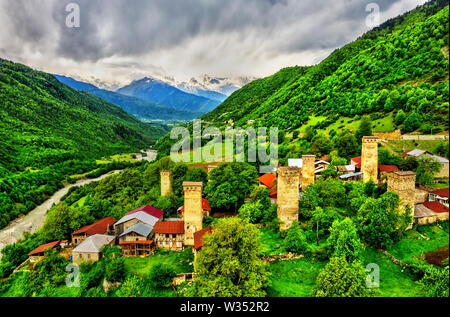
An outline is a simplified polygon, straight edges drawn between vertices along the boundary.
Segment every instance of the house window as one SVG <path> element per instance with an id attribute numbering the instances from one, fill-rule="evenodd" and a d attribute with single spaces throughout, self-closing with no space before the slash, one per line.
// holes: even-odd
<path id="1" fill-rule="evenodd" d="M 169 238 L 171 236 L 168 234 L 166 234 L 166 238 Z"/>
<path id="2" fill-rule="evenodd" d="M 81 259 L 82 258 L 82 254 L 79 254 L 79 258 Z"/>
<path id="3" fill-rule="evenodd" d="M 87 254 L 87 258 L 90 259 L 90 254 Z"/>

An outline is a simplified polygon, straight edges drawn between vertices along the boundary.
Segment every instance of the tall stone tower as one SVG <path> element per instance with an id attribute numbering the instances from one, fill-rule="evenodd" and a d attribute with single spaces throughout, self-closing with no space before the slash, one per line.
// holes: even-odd
<path id="1" fill-rule="evenodd" d="M 299 167 L 280 167 L 278 170 L 278 194 L 277 202 L 278 206 L 277 213 L 279 220 L 283 223 L 279 226 L 281 230 L 285 230 L 291 227 L 293 221 L 298 220 L 299 188 Z"/>
<path id="2" fill-rule="evenodd" d="M 167 170 L 163 170 L 160 172 L 161 180 L 161 196 L 165 196 L 171 192 L 172 190 L 172 172 Z"/>
<path id="3" fill-rule="evenodd" d="M 202 229 L 203 223 L 202 196 L 202 192 L 203 182 L 183 182 L 184 194 L 184 225 L 185 233 L 184 244 L 188 246 L 194 246 L 194 233 Z"/>
<path id="4" fill-rule="evenodd" d="M 395 192 L 399 195 L 401 202 L 401 209 L 405 210 L 408 205 L 411 209 L 412 216 L 414 217 L 415 197 L 415 191 L 416 173 L 409 171 L 396 171 L 388 175 L 387 190 Z"/>
<path id="5" fill-rule="evenodd" d="M 309 185 L 314 184 L 315 180 L 315 155 L 303 155 L 302 157 L 303 161 L 302 174 L 302 190 L 305 190 Z"/>
<path id="6" fill-rule="evenodd" d="M 365 136 L 362 140 L 362 148 L 361 167 L 361 171 L 363 174 L 363 178 L 364 182 L 368 182 L 372 179 L 376 185 L 378 182 L 378 146 L 379 138 L 375 136 Z"/>

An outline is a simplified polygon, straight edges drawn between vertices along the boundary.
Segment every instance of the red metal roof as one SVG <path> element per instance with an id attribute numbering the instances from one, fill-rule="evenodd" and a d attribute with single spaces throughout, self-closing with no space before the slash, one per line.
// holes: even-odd
<path id="1" fill-rule="evenodd" d="M 379 171 L 384 172 L 390 172 L 397 171 L 400 169 L 397 166 L 393 165 L 378 165 L 378 167 Z"/>
<path id="2" fill-rule="evenodd" d="M 107 232 L 108 226 L 113 225 L 117 220 L 111 217 L 106 217 L 90 225 L 85 226 L 74 232 L 73 235 L 76 235 L 84 233 L 87 235 L 104 234 Z"/>
<path id="3" fill-rule="evenodd" d="M 184 221 L 160 221 L 155 224 L 154 231 L 154 233 L 159 234 L 183 234 L 184 232 Z"/>
<path id="4" fill-rule="evenodd" d="M 45 250 L 52 249 L 57 246 L 60 242 L 61 241 L 54 241 L 40 246 L 28 254 L 31 255 L 32 255 L 44 252 Z"/>
<path id="5" fill-rule="evenodd" d="M 408 153 L 412 151 L 413 150 L 408 150 L 400 154 L 403 156 L 404 158 Z"/>
<path id="6" fill-rule="evenodd" d="M 204 198 L 202 198 L 202 210 L 205 210 L 211 212 L 211 206 L 208 200 Z M 183 214 L 184 210 L 184 206 L 181 207 L 181 211 Z"/>
<path id="7" fill-rule="evenodd" d="M 362 157 L 360 156 L 356 157 L 355 157 L 350 160 L 354 162 L 357 163 L 361 163 Z"/>
<path id="8" fill-rule="evenodd" d="M 264 185 L 270 188 L 272 188 L 275 184 L 275 182 L 277 179 L 275 175 L 268 173 L 258 178 L 258 181 L 262 183 Z"/>
<path id="9" fill-rule="evenodd" d="M 146 212 L 146 213 L 159 219 L 160 218 L 164 215 L 164 211 L 162 211 L 154 207 L 149 205 L 146 205 L 139 208 L 129 212 L 125 215 L 128 215 L 136 213 L 141 211 Z"/>
<path id="10" fill-rule="evenodd" d="M 449 212 L 449 208 L 437 201 L 430 201 L 422 203 L 424 206 L 438 213 Z"/>
<path id="11" fill-rule="evenodd" d="M 208 233 L 209 235 L 212 231 L 212 227 L 206 227 L 201 230 L 194 233 L 194 248 L 197 250 L 201 249 L 203 246 L 203 239 L 204 235 Z"/>
<path id="12" fill-rule="evenodd" d="M 437 195 L 441 197 L 444 197 L 449 198 L 449 188 L 445 188 L 443 189 L 439 189 L 432 192 L 430 193 Z"/>
<path id="13" fill-rule="evenodd" d="M 119 245 L 125 245 L 140 244 L 151 245 L 153 242 L 153 240 L 140 240 L 138 241 L 123 241 L 119 242 Z"/>

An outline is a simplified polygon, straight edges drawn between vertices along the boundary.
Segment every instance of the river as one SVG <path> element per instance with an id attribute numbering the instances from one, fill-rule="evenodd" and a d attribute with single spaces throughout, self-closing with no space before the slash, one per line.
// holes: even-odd
<path id="1" fill-rule="evenodd" d="M 59 190 L 43 203 L 25 215 L 12 221 L 4 228 L 0 230 L 0 252 L 6 245 L 14 243 L 23 237 L 25 232 L 33 233 L 40 229 L 44 223 L 47 213 L 54 204 L 58 204 L 63 196 L 68 193 L 70 188 L 75 187 L 83 186 L 93 182 L 99 181 L 113 174 L 121 172 L 121 170 L 115 170 L 107 173 L 95 179 L 86 179 L 80 180 L 74 184 L 71 184 Z M 142 157 L 142 155 L 138 154 L 135 160 L 142 160 L 151 161 L 156 158 L 157 152 L 155 151 L 146 151 L 147 155 L 146 157 Z M 0 253 L 0 258 L 2 257 L 1 252 Z"/>

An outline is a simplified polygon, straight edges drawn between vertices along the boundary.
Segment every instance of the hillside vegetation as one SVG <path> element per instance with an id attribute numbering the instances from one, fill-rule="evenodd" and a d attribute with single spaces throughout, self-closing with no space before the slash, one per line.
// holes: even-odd
<path id="1" fill-rule="evenodd" d="M 255 126 L 275 126 L 287 130 L 295 130 L 308 122 L 310 116 L 321 116 L 325 118 L 317 124 L 316 128 L 324 128 L 343 117 L 356 117 L 367 114 L 375 114 L 379 117 L 399 117 L 394 124 L 405 132 L 431 128 L 436 132 L 448 129 L 449 91 L 448 53 L 449 39 L 449 17 L 448 1 L 433 1 L 400 17 L 390 20 L 351 43 L 337 50 L 319 64 L 308 68 L 296 67 L 284 69 L 270 77 L 252 82 L 236 92 L 217 108 L 203 117 L 204 120 L 222 126 L 231 119 L 239 126 L 245 126 L 248 120 L 255 120 Z"/>
<path id="2" fill-rule="evenodd" d="M 94 159 L 118 153 L 136 152 L 155 143 L 157 139 L 167 131 L 164 127 L 142 123 L 134 117 L 118 107 L 90 94 L 79 92 L 57 81 L 52 75 L 33 70 L 25 66 L 0 59 L 0 136 L 1 140 L 0 155 L 0 228 L 20 214 L 25 213 L 43 201 L 45 197 L 54 192 L 68 175 L 80 174 L 98 167 Z"/>

